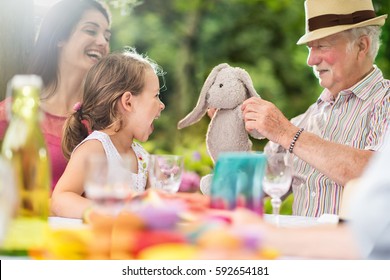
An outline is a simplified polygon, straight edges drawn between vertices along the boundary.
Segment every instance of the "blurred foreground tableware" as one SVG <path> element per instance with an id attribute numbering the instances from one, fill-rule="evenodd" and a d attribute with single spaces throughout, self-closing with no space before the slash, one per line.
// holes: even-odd
<path id="1" fill-rule="evenodd" d="M 171 195 L 153 190 L 148 191 L 132 199 L 117 216 L 107 215 L 101 212 L 95 212 L 90 224 L 82 224 L 81 220 L 56 217 L 50 217 L 51 228 L 50 237 L 46 254 L 33 256 L 33 258 L 66 259 L 87 259 L 98 260 L 113 259 L 117 260 L 144 259 L 154 260 L 215 259 L 276 259 L 279 253 L 262 245 L 263 233 L 252 223 L 232 223 L 231 214 L 239 211 L 211 210 L 189 216 L 184 214 L 188 211 L 187 204 L 181 198 L 182 194 Z M 250 211 L 245 211 L 257 219 L 263 218 Z M 184 197 L 189 197 L 194 194 L 183 193 Z"/>
<path id="2" fill-rule="evenodd" d="M 262 189 L 262 180 L 264 175 L 264 171 L 266 163 L 266 159 L 265 155 L 261 153 L 243 152 L 232 152 L 230 153 L 222 153 L 218 158 L 215 168 L 211 188 L 211 207 L 218 209 L 226 209 L 231 210 L 237 207 L 245 207 L 259 214 L 263 215 L 263 205 L 262 198 L 263 194 Z"/>
<path id="3" fill-rule="evenodd" d="M 271 197 L 271 202 L 276 225 L 279 225 L 279 219 L 280 209 L 282 202 L 281 197 L 287 193 L 290 187 L 292 180 L 292 159 L 291 154 L 287 150 L 283 150 L 276 153 L 266 153 L 267 163 L 263 180 L 263 191 Z"/>
<path id="4" fill-rule="evenodd" d="M 1 177 L 0 184 L 0 248 L 7 232 L 8 226 L 16 207 L 16 188 L 15 183 L 13 179 L 11 166 L 8 161 L 7 161 L 0 156 L 0 179 Z"/>
<path id="5" fill-rule="evenodd" d="M 50 162 L 48 152 L 41 128 L 40 96 L 42 85 L 42 80 L 39 76 L 31 75 L 15 75 L 9 82 L 7 88 L 7 95 L 12 102 L 7 103 L 9 111 L 10 122 L 5 133 L 1 149 L 1 155 L 10 162 L 13 173 L 9 172 L 7 176 L 13 176 L 15 184 L 15 188 L 17 195 L 17 203 L 14 215 L 8 228 L 6 237 L 1 247 L 1 254 L 25 256 L 31 251 L 39 251 L 44 250 L 48 228 L 49 200 L 51 180 Z"/>
<path id="6" fill-rule="evenodd" d="M 105 154 L 92 155 L 87 159 L 86 168 L 86 177 L 84 185 L 87 198 L 93 201 L 93 206 L 94 210 L 103 212 L 106 214 L 110 214 L 115 215 L 119 213 L 125 204 L 136 193 L 133 183 L 132 174 L 130 170 L 130 159 L 122 156 L 120 161 L 110 162 Z"/>
<path id="7" fill-rule="evenodd" d="M 183 156 L 177 155 L 151 155 L 149 165 L 149 177 L 152 188 L 158 189 L 168 193 L 176 193 L 179 189 L 182 177 L 184 166 L 184 161 Z"/>

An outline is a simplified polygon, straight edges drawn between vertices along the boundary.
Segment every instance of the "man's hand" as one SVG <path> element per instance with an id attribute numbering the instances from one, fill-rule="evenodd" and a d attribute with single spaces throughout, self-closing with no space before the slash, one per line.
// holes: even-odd
<path id="1" fill-rule="evenodd" d="M 268 139 L 272 141 L 280 144 L 287 149 L 298 128 L 291 124 L 290 122 L 274 104 L 258 97 L 253 97 L 244 101 L 242 107 L 244 121 L 246 130 L 250 133 L 255 130 Z"/>

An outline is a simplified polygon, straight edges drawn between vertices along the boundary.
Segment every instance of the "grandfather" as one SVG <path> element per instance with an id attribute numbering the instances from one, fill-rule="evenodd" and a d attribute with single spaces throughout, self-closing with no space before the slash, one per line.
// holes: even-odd
<path id="1" fill-rule="evenodd" d="M 293 215 L 319 216 L 325 213 L 338 214 L 344 186 L 352 179 L 360 176 L 374 152 L 382 149 L 385 134 L 390 118 L 390 81 L 384 78 L 381 71 L 374 63 L 379 47 L 380 29 L 388 15 L 376 16 L 371 0 L 306 0 L 305 4 L 306 24 L 306 32 L 299 40 L 297 44 L 306 44 L 309 51 L 307 63 L 312 68 L 321 85 L 324 89 L 316 103 L 312 104 L 305 113 L 289 121 L 272 103 L 258 98 L 248 99 L 242 106 L 247 131 L 256 130 L 270 140 L 294 154 L 294 177 L 292 185 L 294 196 Z"/>

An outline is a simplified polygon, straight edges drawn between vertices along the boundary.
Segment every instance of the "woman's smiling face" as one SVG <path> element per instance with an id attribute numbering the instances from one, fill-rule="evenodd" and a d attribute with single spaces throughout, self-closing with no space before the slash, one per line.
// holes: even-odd
<path id="1" fill-rule="evenodd" d="M 76 70 L 81 70 L 86 72 L 98 61 L 109 53 L 109 43 L 111 34 L 108 21 L 102 13 L 94 9 L 90 9 L 84 13 L 81 19 L 75 27 L 72 33 L 67 41 L 62 41 L 59 43 L 60 51 L 60 65 L 64 66 L 68 66 Z"/>

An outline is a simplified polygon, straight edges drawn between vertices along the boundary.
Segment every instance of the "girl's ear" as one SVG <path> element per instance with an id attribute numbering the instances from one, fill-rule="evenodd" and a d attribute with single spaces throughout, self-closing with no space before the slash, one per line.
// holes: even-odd
<path id="1" fill-rule="evenodd" d="M 121 96 L 120 101 L 120 102 L 123 108 L 127 111 L 131 111 L 132 109 L 133 95 L 128 91 L 127 91 Z"/>

